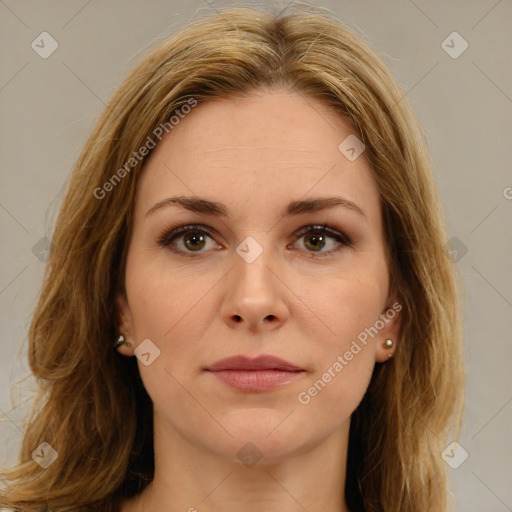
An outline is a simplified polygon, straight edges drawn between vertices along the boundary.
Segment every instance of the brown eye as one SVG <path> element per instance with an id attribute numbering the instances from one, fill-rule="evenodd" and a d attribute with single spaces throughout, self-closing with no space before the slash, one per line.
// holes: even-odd
<path id="1" fill-rule="evenodd" d="M 207 252 L 208 239 L 214 242 L 213 237 L 201 225 L 186 225 L 171 230 L 165 233 L 158 239 L 158 243 L 162 246 L 169 248 L 180 255 L 187 256 L 201 255 Z M 324 257 L 332 255 L 343 247 L 351 247 L 352 243 L 350 238 L 344 234 L 337 231 L 327 225 L 323 225 L 315 226 L 311 225 L 303 228 L 295 234 L 296 240 L 304 239 L 303 245 L 307 253 L 313 253 L 315 257 Z M 214 243 L 212 248 L 217 249 L 222 247 Z M 331 249 L 323 250 L 330 245 L 334 245 Z"/>
<path id="2" fill-rule="evenodd" d="M 309 253 L 317 253 L 316 257 L 325 257 L 331 255 L 344 247 L 352 247 L 352 240 L 347 236 L 331 228 L 327 225 L 321 225 L 319 226 L 306 226 L 296 233 L 297 241 L 304 237 L 304 242 L 303 244 Z M 327 250 L 323 250 L 330 241 L 334 246 L 334 248 Z"/>
<path id="3" fill-rule="evenodd" d="M 309 249 L 316 251 L 320 251 L 324 247 L 326 242 L 323 234 L 309 233 L 305 235 L 305 246 Z"/>
<path id="4" fill-rule="evenodd" d="M 188 226 L 182 226 L 171 230 L 162 235 L 158 241 L 161 246 L 168 247 L 175 252 L 176 252 L 185 256 L 192 256 L 196 253 L 201 254 L 207 252 L 206 249 L 208 244 L 208 240 L 211 240 L 214 247 L 219 247 L 213 243 L 213 238 L 209 235 L 207 231 L 200 226 L 190 225 Z"/>
<path id="5" fill-rule="evenodd" d="M 193 251 L 199 251 L 204 248 L 205 242 L 205 237 L 199 232 L 189 232 L 183 236 L 183 242 L 185 246 L 189 249 Z"/>

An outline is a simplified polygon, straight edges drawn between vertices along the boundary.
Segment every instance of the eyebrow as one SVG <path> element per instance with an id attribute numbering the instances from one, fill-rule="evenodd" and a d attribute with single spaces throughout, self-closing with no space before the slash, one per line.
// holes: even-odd
<path id="1" fill-rule="evenodd" d="M 351 210 L 361 215 L 367 220 L 366 213 L 355 203 L 341 197 L 318 197 L 305 200 L 292 201 L 282 210 L 281 215 L 282 218 L 308 213 L 320 212 L 338 206 Z M 176 205 L 193 212 L 205 214 L 218 217 L 229 217 L 229 211 L 226 205 L 222 203 L 195 196 L 173 196 L 157 202 L 147 211 L 146 216 L 163 207 L 169 205 Z"/>

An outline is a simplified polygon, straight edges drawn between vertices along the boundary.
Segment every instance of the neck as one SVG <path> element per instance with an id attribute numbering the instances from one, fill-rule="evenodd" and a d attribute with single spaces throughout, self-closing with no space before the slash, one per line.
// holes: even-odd
<path id="1" fill-rule="evenodd" d="M 346 470 L 349 420 L 339 429 L 316 445 L 296 447 L 292 453 L 277 457 L 266 455 L 257 460 L 260 452 L 257 448 L 242 441 L 234 446 L 245 446 L 239 456 L 231 458 L 210 450 L 188 439 L 177 432 L 155 412 L 154 442 L 155 450 L 155 472 L 153 482 L 122 511 L 129 512 L 133 510 L 149 512 L 156 510 L 168 511 L 209 512 L 217 511 L 230 512 L 282 511 L 293 512 L 349 512 L 345 502 L 344 493 Z M 266 445 L 265 454 L 277 453 Z"/>

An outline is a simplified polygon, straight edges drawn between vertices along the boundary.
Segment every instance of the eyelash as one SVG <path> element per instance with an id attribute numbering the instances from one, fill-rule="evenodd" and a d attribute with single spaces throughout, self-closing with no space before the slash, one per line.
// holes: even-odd
<path id="1" fill-rule="evenodd" d="M 332 256 L 344 247 L 352 247 L 352 240 L 346 235 L 337 231 L 327 224 L 322 225 L 309 225 L 302 228 L 293 235 L 296 237 L 294 243 L 301 238 L 309 233 L 324 234 L 328 237 L 338 242 L 341 245 L 329 251 L 316 253 L 313 251 L 305 251 L 314 255 L 313 258 L 320 258 Z M 158 238 L 159 245 L 170 248 L 174 252 L 189 257 L 196 257 L 206 251 L 198 251 L 196 255 L 195 252 L 178 250 L 172 247 L 171 244 L 174 240 L 190 232 L 204 234 L 213 239 L 206 226 L 198 225 L 186 225 L 168 229 Z"/>

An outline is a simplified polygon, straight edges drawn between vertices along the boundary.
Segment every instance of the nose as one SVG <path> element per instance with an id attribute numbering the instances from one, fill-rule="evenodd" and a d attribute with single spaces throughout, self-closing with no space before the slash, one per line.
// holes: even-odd
<path id="1" fill-rule="evenodd" d="M 287 300 L 289 292 L 280 275 L 279 266 L 272 254 L 270 249 L 266 249 L 253 261 L 249 258 L 244 259 L 243 252 L 233 254 L 233 267 L 226 277 L 224 298 L 221 308 L 221 314 L 225 323 L 231 328 L 253 332 L 268 331 L 277 329 L 286 322 L 289 315 Z"/>

